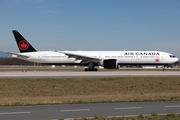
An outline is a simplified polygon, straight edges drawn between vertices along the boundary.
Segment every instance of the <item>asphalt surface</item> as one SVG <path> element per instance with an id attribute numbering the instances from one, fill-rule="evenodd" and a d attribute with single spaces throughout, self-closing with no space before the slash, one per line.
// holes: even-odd
<path id="1" fill-rule="evenodd" d="M 110 117 L 114 116 L 118 117 L 119 116 L 128 116 L 144 114 L 145 115 L 154 113 L 159 114 L 161 114 L 180 113 L 180 101 L 170 101 L 166 102 L 139 102 L 121 103 L 117 103 L 97 104 L 82 104 L 66 105 L 62 105 L 42 106 L 34 106 L 14 107 L 0 107 L 0 120 L 42 120 L 55 119 L 62 118 L 66 119 L 77 118 L 81 118 L 99 116 L 106 116 Z"/>
<path id="2" fill-rule="evenodd" d="M 42 71 L 38 72 L 34 71 L 20 72 L 10 71 L 6 71 L 8 72 L 0 72 L 0 78 L 40 78 L 57 77 L 159 77 L 176 76 L 180 76 L 180 71 L 107 71 L 89 72 L 74 72 L 54 71 Z"/>

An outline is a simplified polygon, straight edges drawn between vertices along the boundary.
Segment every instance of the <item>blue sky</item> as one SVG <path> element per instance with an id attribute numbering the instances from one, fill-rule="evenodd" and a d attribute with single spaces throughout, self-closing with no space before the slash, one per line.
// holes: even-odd
<path id="1" fill-rule="evenodd" d="M 174 54 L 180 58 L 180 0 L 0 0 L 0 51 L 19 52 L 12 33 L 12 30 L 18 30 L 26 39 L 30 41 L 37 50 L 93 50 L 91 51 L 100 50 L 114 50 L 118 51 L 125 50 L 149 50 L 169 52 Z"/>

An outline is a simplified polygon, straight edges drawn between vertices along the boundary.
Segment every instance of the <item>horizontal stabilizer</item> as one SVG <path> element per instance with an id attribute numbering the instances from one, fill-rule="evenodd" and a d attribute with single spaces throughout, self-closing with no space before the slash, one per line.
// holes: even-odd
<path id="1" fill-rule="evenodd" d="M 29 57 L 29 56 L 16 53 L 7 52 L 3 52 L 5 53 L 13 55 L 16 55 L 22 57 Z"/>

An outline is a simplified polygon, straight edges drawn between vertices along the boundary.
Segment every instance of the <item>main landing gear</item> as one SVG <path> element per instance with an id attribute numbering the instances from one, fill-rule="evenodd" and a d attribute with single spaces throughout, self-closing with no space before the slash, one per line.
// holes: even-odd
<path id="1" fill-rule="evenodd" d="M 95 67 L 95 64 L 92 62 L 90 62 L 87 69 L 86 67 L 85 70 L 86 71 L 98 71 L 98 69 L 93 67 Z"/>

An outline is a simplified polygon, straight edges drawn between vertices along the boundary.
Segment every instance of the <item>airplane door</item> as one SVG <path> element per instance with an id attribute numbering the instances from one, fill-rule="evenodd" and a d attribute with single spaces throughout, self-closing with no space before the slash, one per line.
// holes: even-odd
<path id="1" fill-rule="evenodd" d="M 142 63 L 143 61 L 142 56 L 138 55 L 136 57 L 136 62 L 138 63 Z"/>
<path id="2" fill-rule="evenodd" d="M 42 58 L 41 54 L 38 55 L 38 60 L 41 60 Z"/>
<path id="3" fill-rule="evenodd" d="M 100 53 L 98 57 L 100 58 L 103 58 L 103 55 L 101 54 Z"/>
<path id="4" fill-rule="evenodd" d="M 140 60 L 140 56 L 138 55 L 136 56 L 136 60 L 140 61 L 138 60 Z"/>
<path id="5" fill-rule="evenodd" d="M 164 60 L 164 56 L 161 56 L 161 60 Z"/>

